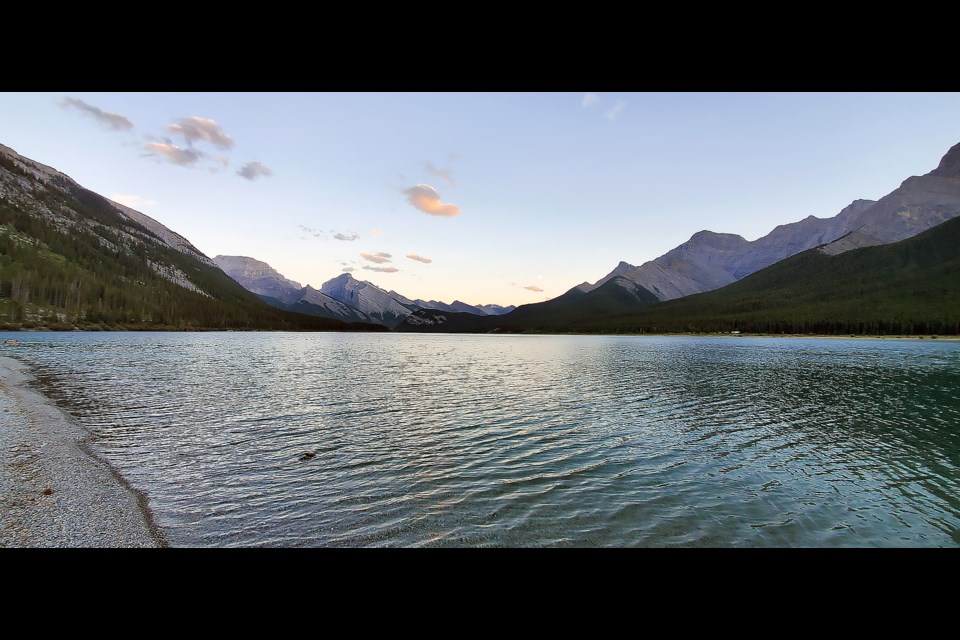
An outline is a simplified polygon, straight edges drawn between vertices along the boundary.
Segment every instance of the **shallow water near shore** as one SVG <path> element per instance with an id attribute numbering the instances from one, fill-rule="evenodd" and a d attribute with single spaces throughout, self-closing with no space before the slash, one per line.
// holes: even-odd
<path id="1" fill-rule="evenodd" d="M 32 365 L 42 389 L 94 434 L 90 445 L 135 487 L 147 493 L 154 518 L 173 546 L 674 546 L 955 546 L 960 544 L 960 344 L 953 342 L 668 337 L 245 333 L 19 333 L 23 345 L 3 352 Z"/>

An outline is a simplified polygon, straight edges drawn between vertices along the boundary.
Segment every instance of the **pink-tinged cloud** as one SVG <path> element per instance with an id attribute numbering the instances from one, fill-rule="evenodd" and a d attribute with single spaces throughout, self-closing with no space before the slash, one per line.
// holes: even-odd
<path id="1" fill-rule="evenodd" d="M 60 100 L 60 105 L 65 108 L 74 108 L 92 117 L 100 124 L 110 129 L 119 131 L 130 130 L 133 128 L 133 123 L 126 117 L 120 114 L 107 112 L 82 100 L 70 97 L 65 97 Z"/>
<path id="2" fill-rule="evenodd" d="M 148 154 L 157 157 L 165 158 L 170 163 L 186 167 L 193 166 L 204 154 L 191 148 L 182 148 L 170 143 L 152 142 L 148 142 L 145 147 Z"/>
<path id="3" fill-rule="evenodd" d="M 453 204 L 445 203 L 441 202 L 441 197 L 434 187 L 424 184 L 419 184 L 403 190 L 411 204 L 422 211 L 430 215 L 446 217 L 451 217 L 459 215 L 461 211 L 459 207 Z"/>
<path id="4" fill-rule="evenodd" d="M 220 149 L 227 150 L 234 146 L 234 140 L 224 132 L 222 128 L 216 121 L 196 116 L 181 118 L 178 122 L 167 125 L 168 131 L 183 138 L 189 144 L 199 141 L 209 142 Z"/>
<path id="5" fill-rule="evenodd" d="M 391 262 L 392 255 L 384 252 L 380 252 L 373 254 L 366 252 L 361 252 L 360 256 L 366 260 L 379 264 L 387 263 Z"/>
<path id="6" fill-rule="evenodd" d="M 534 292 L 542 292 L 545 290 L 535 285 L 529 285 L 531 286 L 522 287 L 525 289 Z"/>
<path id="7" fill-rule="evenodd" d="M 423 263 L 428 264 L 432 262 L 432 259 L 416 254 L 412 253 L 406 255 L 407 258 L 413 260 Z"/>
<path id="8" fill-rule="evenodd" d="M 595 104 L 599 101 L 599 97 L 596 93 L 589 92 L 582 95 L 581 102 L 582 108 L 587 108 Z"/>
<path id="9" fill-rule="evenodd" d="M 378 236 L 383 234 L 383 231 L 378 229 L 374 229 L 370 231 L 370 233 L 371 235 Z"/>
<path id="10" fill-rule="evenodd" d="M 386 273 L 394 273 L 400 271 L 399 269 L 393 266 L 387 266 L 381 267 L 364 265 L 366 266 L 361 267 L 365 270 Z"/>

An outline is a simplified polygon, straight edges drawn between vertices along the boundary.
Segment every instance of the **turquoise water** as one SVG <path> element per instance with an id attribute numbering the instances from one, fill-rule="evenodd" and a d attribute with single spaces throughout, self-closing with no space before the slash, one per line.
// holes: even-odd
<path id="1" fill-rule="evenodd" d="M 675 546 L 956 546 L 960 541 L 960 343 L 797 339 L 252 333 L 35 333 L 16 336 L 28 343 L 7 353 L 33 365 L 43 388 L 94 434 L 93 447 L 136 487 L 146 492 L 157 522 L 173 545 L 204 546 Z"/>

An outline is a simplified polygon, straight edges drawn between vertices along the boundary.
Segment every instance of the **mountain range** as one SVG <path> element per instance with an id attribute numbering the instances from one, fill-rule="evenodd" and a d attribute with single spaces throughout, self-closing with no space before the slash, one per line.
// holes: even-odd
<path id="1" fill-rule="evenodd" d="M 471 313 L 479 316 L 498 315 L 512 311 L 515 306 L 485 305 L 471 305 L 458 301 L 448 304 L 436 301 L 412 300 L 394 291 L 387 291 L 371 283 L 355 279 L 350 273 L 344 273 L 323 283 L 319 291 L 286 278 L 266 263 L 249 257 L 217 255 L 213 260 L 222 270 L 244 287 L 275 307 L 306 314 L 349 321 L 372 322 L 394 328 L 415 311 L 422 309 L 435 309 Z"/>
<path id="2" fill-rule="evenodd" d="M 57 170 L 24 157 L 0 144 L 0 328 L 41 327 L 56 328 L 382 330 L 450 332 L 600 331 L 657 332 L 672 331 L 960 332 L 957 253 L 960 227 L 960 143 L 947 151 L 934 171 L 905 179 L 898 188 L 877 201 L 856 200 L 830 219 L 813 217 L 778 226 L 764 237 L 749 242 L 739 235 L 702 231 L 660 257 L 637 266 L 623 261 L 598 282 L 578 284 L 557 298 L 516 308 L 408 298 L 343 273 L 323 283 L 318 289 L 290 280 L 262 261 L 247 257 L 218 255 L 212 261 L 183 237 L 145 214 L 91 192 Z"/>
<path id="3" fill-rule="evenodd" d="M 907 178 L 897 189 L 877 201 L 856 200 L 832 218 L 821 219 L 811 216 L 795 223 L 780 225 L 764 237 L 751 242 L 738 235 L 702 231 L 695 234 L 686 242 L 656 259 L 637 266 L 621 261 L 607 276 L 592 284 L 585 282 L 550 301 L 522 306 L 498 318 L 480 318 L 466 314 L 422 310 L 408 317 L 397 329 L 401 331 L 436 332 L 537 331 L 561 331 L 611 326 L 605 320 L 615 316 L 626 316 L 648 306 L 677 310 L 680 314 L 689 307 L 664 307 L 658 303 L 724 288 L 795 255 L 814 250 L 825 256 L 837 256 L 847 252 L 901 241 L 938 226 L 960 215 L 960 143 L 948 150 L 936 169 L 925 175 Z"/>

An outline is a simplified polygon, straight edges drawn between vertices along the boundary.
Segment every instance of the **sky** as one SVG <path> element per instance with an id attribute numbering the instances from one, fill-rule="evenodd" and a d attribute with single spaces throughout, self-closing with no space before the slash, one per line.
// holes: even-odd
<path id="1" fill-rule="evenodd" d="M 910 176 L 929 172 L 960 138 L 960 93 L 629 93 L 586 91 L 561 93 L 0 93 L 0 143 L 65 173 L 89 189 L 140 210 L 185 237 L 206 255 L 244 255 L 265 261 L 288 278 L 316 287 L 343 272 L 412 298 L 476 304 L 522 304 L 556 297 L 579 283 L 601 279 L 622 260 L 637 265 L 660 256 L 704 228 L 758 239 L 776 226 L 809 216 L 832 217 L 856 198 L 880 199 Z"/>

